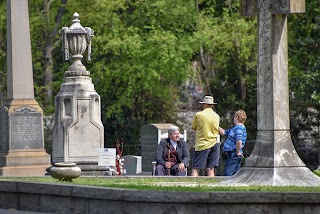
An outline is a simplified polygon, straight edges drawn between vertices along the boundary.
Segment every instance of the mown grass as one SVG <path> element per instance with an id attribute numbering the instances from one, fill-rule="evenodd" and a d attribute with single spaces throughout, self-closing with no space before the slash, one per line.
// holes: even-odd
<path id="1" fill-rule="evenodd" d="M 317 169 L 313 171 L 317 176 L 320 176 L 320 169 Z"/>
<path id="2" fill-rule="evenodd" d="M 216 184 L 220 181 L 217 179 L 204 179 L 172 178 L 169 179 L 165 178 L 160 178 L 156 179 L 152 178 L 144 178 L 136 177 L 138 178 L 126 177 L 110 177 L 106 178 L 100 177 L 81 177 L 72 180 L 72 182 L 59 181 L 59 180 L 49 177 L 16 177 L 12 178 L 6 177 L 0 177 L 0 180 L 20 181 L 27 182 L 43 182 L 47 183 L 68 184 L 77 185 L 92 186 L 96 186 L 112 188 L 122 188 L 127 189 L 146 190 L 169 191 L 178 191 L 201 192 L 216 192 L 220 191 L 227 192 L 233 191 L 270 192 L 320 192 L 320 187 L 309 187 L 287 186 L 208 186 L 211 184 Z M 159 186 L 158 184 L 165 182 L 175 182 L 175 186 Z M 194 184 L 196 186 L 179 186 L 180 181 L 181 182 Z"/>

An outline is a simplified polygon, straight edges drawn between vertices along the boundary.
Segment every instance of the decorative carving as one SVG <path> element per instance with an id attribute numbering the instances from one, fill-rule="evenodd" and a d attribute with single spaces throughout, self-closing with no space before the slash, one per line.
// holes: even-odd
<path id="1" fill-rule="evenodd" d="M 63 27 L 60 32 L 62 36 L 62 40 L 63 58 L 65 60 L 70 60 L 70 52 L 71 54 L 71 59 L 72 63 L 68 71 L 65 72 L 65 76 L 69 77 L 70 76 L 89 76 L 91 72 L 86 71 L 86 67 L 82 64 L 81 59 L 83 58 L 82 54 L 87 50 L 87 60 L 90 61 L 91 59 L 91 38 L 94 34 L 94 32 L 91 28 L 87 27 L 83 28 L 80 23 L 79 17 L 79 13 L 74 13 L 73 18 L 74 16 L 73 23 L 70 27 Z"/>
<path id="2" fill-rule="evenodd" d="M 272 29 L 272 14 L 287 14 L 290 10 L 290 0 L 242 0 L 241 4 L 242 8 L 241 12 L 247 16 L 257 15 L 259 13 L 259 18 L 258 22 L 259 28 L 258 30 L 259 34 L 259 44 L 258 59 L 259 61 L 257 70 L 258 74 L 259 89 L 264 96 L 264 98 L 260 100 L 260 107 L 258 107 L 258 116 L 263 124 L 267 124 L 267 118 L 269 118 L 268 112 L 272 109 L 272 94 L 270 93 L 271 89 L 272 73 L 272 35 L 271 37 Z"/>
<path id="3" fill-rule="evenodd" d="M 261 12 L 265 10 L 267 11 L 271 11 L 272 14 L 283 14 L 298 13 L 305 12 L 305 4 L 304 0 L 251 0 L 242 0 L 241 3 L 241 14 L 244 16 L 254 16 Z"/>
<path id="4" fill-rule="evenodd" d="M 260 13 L 261 12 L 266 12 L 270 11 L 272 4 L 272 0 L 257 0 L 257 7 Z"/>
<path id="5" fill-rule="evenodd" d="M 34 108 L 27 106 L 22 106 L 24 107 L 20 107 L 13 110 L 16 112 L 27 113 L 32 112 L 36 112 L 38 111 Z"/>
<path id="6" fill-rule="evenodd" d="M 272 9 L 273 13 L 290 13 L 290 1 L 288 0 L 272 0 Z"/>

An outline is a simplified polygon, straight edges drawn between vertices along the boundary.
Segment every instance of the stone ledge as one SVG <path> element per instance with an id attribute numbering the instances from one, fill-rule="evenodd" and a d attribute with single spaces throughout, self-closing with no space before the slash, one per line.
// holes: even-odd
<path id="1" fill-rule="evenodd" d="M 160 191 L 144 191 L 123 189 L 73 185 L 69 184 L 60 184 L 29 182 L 7 181 L 0 181 L 0 209 L 12 209 L 36 212 L 61 213 L 112 213 L 113 211 L 119 213 L 166 213 L 218 213 L 223 210 L 224 213 L 261 213 L 267 211 L 274 213 L 283 213 L 284 209 L 288 213 L 292 214 L 299 213 L 305 213 L 305 211 L 314 211 L 316 214 L 320 209 L 320 193 L 268 192 L 182 192 Z"/>

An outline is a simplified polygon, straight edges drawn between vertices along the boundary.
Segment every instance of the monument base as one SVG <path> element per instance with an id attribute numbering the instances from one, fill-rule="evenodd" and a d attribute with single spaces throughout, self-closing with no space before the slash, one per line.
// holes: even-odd
<path id="1" fill-rule="evenodd" d="M 11 100 L 13 99 L 7 99 L 9 100 L 5 100 L 4 105 L 5 106 L 9 109 L 8 110 L 9 113 L 14 112 L 15 109 L 26 106 L 36 109 L 36 111 L 41 113 L 42 115 L 43 111 L 42 109 L 39 105 L 36 100 L 32 99 L 17 99 Z"/>
<path id="2" fill-rule="evenodd" d="M 0 175 L 3 176 L 44 176 L 46 173 L 46 168 L 50 167 L 50 155 L 45 152 L 45 150 L 39 150 L 27 151 L 10 151 L 6 153 L 0 153 Z"/>
<path id="3" fill-rule="evenodd" d="M 240 169 L 241 170 L 229 179 L 218 184 L 221 185 L 243 185 L 275 186 L 320 186 L 320 178 L 311 171 L 306 167 L 286 167 L 266 168 L 244 167 Z"/>
<path id="4" fill-rule="evenodd" d="M 98 163 L 99 149 L 104 147 L 104 128 L 101 120 L 100 103 L 100 97 L 94 89 L 94 85 L 90 77 L 84 76 L 76 76 L 72 77 L 65 77 L 63 83 L 60 87 L 60 90 L 55 99 L 55 124 L 53 137 L 52 154 L 52 158 L 53 162 L 73 162 L 79 164 L 82 162 L 87 163 Z"/>
<path id="5" fill-rule="evenodd" d="M 77 164 L 77 165 L 81 170 L 81 175 L 84 176 L 103 176 L 110 175 L 110 167 L 103 166 L 99 166 L 96 164 Z"/>

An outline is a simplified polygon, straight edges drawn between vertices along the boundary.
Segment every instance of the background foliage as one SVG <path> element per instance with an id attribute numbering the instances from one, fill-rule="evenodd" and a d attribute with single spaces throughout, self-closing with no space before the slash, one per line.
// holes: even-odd
<path id="1" fill-rule="evenodd" d="M 190 89 L 199 86 L 203 88 L 203 94 L 212 94 L 219 104 L 216 109 L 222 118 L 221 127 L 231 127 L 233 113 L 240 108 L 245 110 L 248 115 L 247 125 L 249 133 L 249 140 L 255 140 L 256 120 L 256 18 L 244 18 L 239 15 L 240 0 L 93 0 L 29 0 L 29 4 L 35 90 L 36 99 L 43 108 L 46 115 L 52 115 L 54 111 L 54 97 L 58 92 L 63 79 L 64 71 L 68 70 L 69 62 L 62 62 L 61 42 L 59 38 L 59 29 L 71 25 L 73 12 L 79 12 L 82 26 L 88 26 L 95 30 L 92 51 L 92 62 L 83 61 L 91 75 L 96 90 L 101 97 L 102 107 L 102 119 L 105 129 L 105 145 L 114 146 L 117 138 L 123 138 L 128 145 L 126 153 L 137 153 L 135 145 L 139 144 L 141 126 L 150 123 L 176 123 L 178 111 L 183 107 L 191 107 L 182 98 L 192 99 Z M 293 137 L 296 141 L 304 130 L 312 130 L 312 137 L 319 137 L 319 131 L 312 128 L 319 125 L 317 120 L 320 104 L 319 87 L 319 15 L 320 1 L 306 2 L 306 13 L 290 15 L 288 20 L 289 38 L 289 63 L 291 118 Z M 6 94 L 6 33 L 5 0 L 0 0 L 0 91 Z"/>

